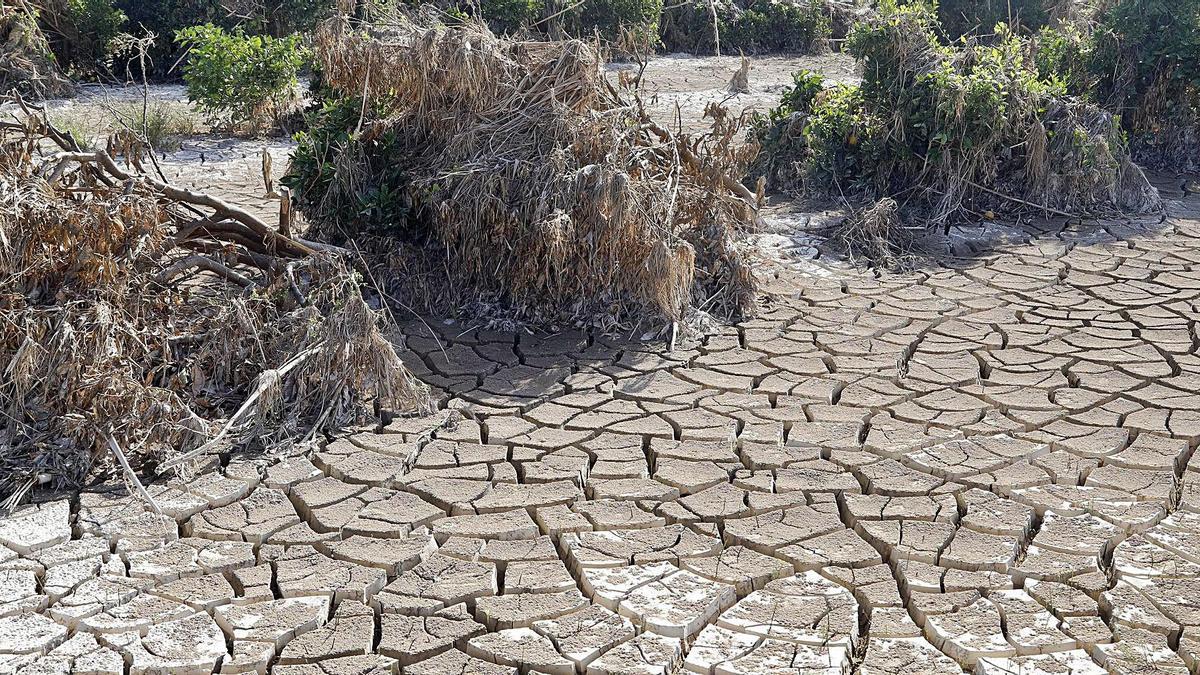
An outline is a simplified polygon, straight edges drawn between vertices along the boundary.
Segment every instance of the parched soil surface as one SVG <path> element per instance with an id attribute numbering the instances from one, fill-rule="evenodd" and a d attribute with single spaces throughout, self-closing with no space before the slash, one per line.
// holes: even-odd
<path id="1" fill-rule="evenodd" d="M 364 674 L 552 673 L 565 675 L 842 673 L 1189 673 L 1196 669 L 1200 626 L 1200 345 L 1200 184 L 1167 179 L 1168 216 L 1143 222 L 1051 223 L 955 230 L 929 247 L 942 250 L 905 275 L 861 270 L 826 254 L 795 219 L 763 236 L 761 315 L 677 348 L 581 333 L 500 334 L 449 321 L 410 322 L 405 347 L 411 368 L 436 390 L 441 413 L 345 434 L 308 456 L 279 461 L 235 455 L 189 479 L 151 486 L 160 514 L 116 483 L 26 506 L 0 521 L 0 672 Z"/>

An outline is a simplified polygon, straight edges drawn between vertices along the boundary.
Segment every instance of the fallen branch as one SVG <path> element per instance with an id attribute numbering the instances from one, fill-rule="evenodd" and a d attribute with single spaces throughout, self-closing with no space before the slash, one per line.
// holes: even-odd
<path id="1" fill-rule="evenodd" d="M 187 270 L 194 268 L 199 268 L 209 271 L 243 287 L 250 287 L 256 285 L 255 282 L 222 264 L 205 256 L 199 255 L 192 255 L 180 260 L 161 272 L 155 279 L 159 283 L 164 285 L 171 282 L 175 277 Z"/>
<path id="2" fill-rule="evenodd" d="M 161 515 L 162 511 L 153 498 L 147 491 L 136 474 L 131 467 L 124 453 L 111 433 L 106 433 L 105 436 L 108 446 L 118 460 L 122 467 L 126 478 L 131 482 L 140 496 L 147 502 L 154 513 Z"/>
<path id="3" fill-rule="evenodd" d="M 1082 218 L 1082 216 L 1057 209 L 1043 204 L 1039 204 L 999 192 L 968 180 L 964 183 L 984 192 L 1008 201 L 1028 206 L 1050 213 L 1068 218 L 1077 220 Z"/>

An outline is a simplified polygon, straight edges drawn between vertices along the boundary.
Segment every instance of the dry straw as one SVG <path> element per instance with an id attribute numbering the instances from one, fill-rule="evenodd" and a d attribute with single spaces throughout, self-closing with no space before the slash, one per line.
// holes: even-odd
<path id="1" fill-rule="evenodd" d="M 186 470 L 191 459 L 241 446 L 273 453 L 315 430 L 360 422 L 378 406 L 394 410 L 423 410 L 428 396 L 408 374 L 383 332 L 382 316 L 366 306 L 355 274 L 334 254 L 316 252 L 312 244 L 282 236 L 251 215 L 210 196 L 179 190 L 148 176 L 123 172 L 104 152 L 83 153 L 71 138 L 51 127 L 43 113 L 16 99 L 6 105 L 12 122 L 0 122 L 0 325 L 0 491 L 16 499 L 33 484 L 49 481 L 59 487 L 81 482 L 108 451 L 137 465 Z"/>
<path id="2" fill-rule="evenodd" d="M 679 321 L 697 304 L 716 314 L 735 316 L 753 309 L 753 282 L 737 238 L 754 225 L 759 199 L 737 181 L 756 148 L 742 146 L 737 123 L 714 108 L 712 132 L 693 136 L 672 133 L 650 119 L 631 85 L 606 78 L 596 46 L 582 41 L 522 42 L 498 38 L 478 21 L 449 26 L 399 13 L 363 30 L 335 20 L 321 29 L 314 47 L 325 78 L 342 95 L 365 99 L 355 138 L 332 159 L 338 179 L 320 195 L 300 189 L 305 203 L 321 202 L 324 213 L 343 212 L 374 179 L 369 168 L 371 141 L 387 137 L 394 153 L 406 159 L 409 192 L 428 240 L 383 241 L 383 250 L 391 256 L 395 291 L 426 307 L 502 305 L 523 320 L 578 319 L 653 314 Z M 318 224 L 351 236 L 358 234 L 352 219 Z"/>

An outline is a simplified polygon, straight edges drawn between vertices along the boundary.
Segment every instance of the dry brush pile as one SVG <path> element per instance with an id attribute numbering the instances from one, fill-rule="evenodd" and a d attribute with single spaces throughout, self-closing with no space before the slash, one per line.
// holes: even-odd
<path id="1" fill-rule="evenodd" d="M 252 215 L 212 197 L 175 188 L 151 176 L 118 166 L 104 151 L 83 152 L 71 137 L 53 128 L 41 111 L 17 99 L 7 101 L 0 127 L 0 339 L 0 492 L 16 498 L 39 481 L 61 487 L 85 480 L 97 459 L 110 453 L 122 462 L 184 470 L 188 460 L 239 446 L 271 452 L 334 427 L 358 422 L 378 409 L 419 410 L 427 405 L 426 395 L 405 370 L 384 331 L 383 319 L 365 303 L 356 275 L 339 255 L 270 227 Z"/>
<path id="2" fill-rule="evenodd" d="M 326 25 L 316 40 L 317 63 L 341 102 L 329 105 L 297 152 L 287 181 L 296 191 L 305 213 L 324 236 L 348 238 L 390 259 L 389 288 L 415 306 L 430 309 L 457 308 L 532 321 L 591 320 L 653 315 L 681 321 L 693 306 L 724 317 L 748 313 L 753 308 L 753 281 L 737 236 L 753 227 L 760 198 L 737 181 L 756 148 L 740 144 L 739 121 L 712 107 L 713 131 L 695 136 L 677 134 L 650 120 L 628 79 L 608 81 L 595 46 L 581 41 L 525 42 L 497 38 L 482 23 L 470 22 L 451 27 L 398 14 L 365 30 L 339 22 Z"/>
<path id="3" fill-rule="evenodd" d="M 38 22 L 38 10 L 26 0 L 0 0 L 0 95 L 15 91 L 27 96 L 38 98 L 68 95 L 74 91 L 73 84 L 60 73 L 48 42 Z"/>

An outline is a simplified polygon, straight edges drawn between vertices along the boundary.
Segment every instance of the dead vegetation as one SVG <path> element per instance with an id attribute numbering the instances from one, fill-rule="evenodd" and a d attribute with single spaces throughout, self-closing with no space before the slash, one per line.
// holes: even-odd
<path id="1" fill-rule="evenodd" d="M 0 95 L 14 92 L 37 99 L 69 95 L 75 90 L 73 84 L 61 74 L 55 63 L 49 44 L 38 23 L 37 10 L 25 0 L 0 0 Z"/>
<path id="2" fill-rule="evenodd" d="M 753 280 L 737 238 L 754 225 L 760 198 L 736 180 L 757 148 L 741 144 L 740 122 L 715 105 L 708 112 L 713 130 L 696 136 L 675 133 L 648 117 L 629 77 L 615 84 L 604 77 L 596 46 L 582 41 L 524 42 L 496 38 L 483 23 L 469 22 L 451 27 L 399 13 L 363 32 L 339 22 L 326 25 L 315 42 L 316 57 L 329 84 L 349 102 L 341 119 L 328 120 L 301 145 L 286 181 L 297 191 L 305 213 L 324 235 L 349 239 L 389 258 L 389 288 L 414 306 L 437 310 L 458 309 L 527 321 L 598 320 L 609 327 L 621 317 L 655 315 L 679 322 L 694 306 L 726 317 L 748 313 L 753 308 Z"/>
<path id="3" fill-rule="evenodd" d="M 368 307 L 348 262 L 325 247 L 280 233 L 252 215 L 209 196 L 176 188 L 146 173 L 125 171 L 104 151 L 84 152 L 71 138 L 52 127 L 43 112 L 17 99 L 4 102 L 7 121 L 0 121 L 0 347 L 0 465 L 4 469 L 0 490 L 17 498 L 34 483 L 76 484 L 87 476 L 96 458 L 111 451 L 147 468 L 187 470 L 188 460 L 239 446 L 272 452 L 313 437 L 324 430 L 359 422 L 376 410 L 415 411 L 427 406 L 424 390 L 410 378 L 385 334 L 380 314 Z"/>

